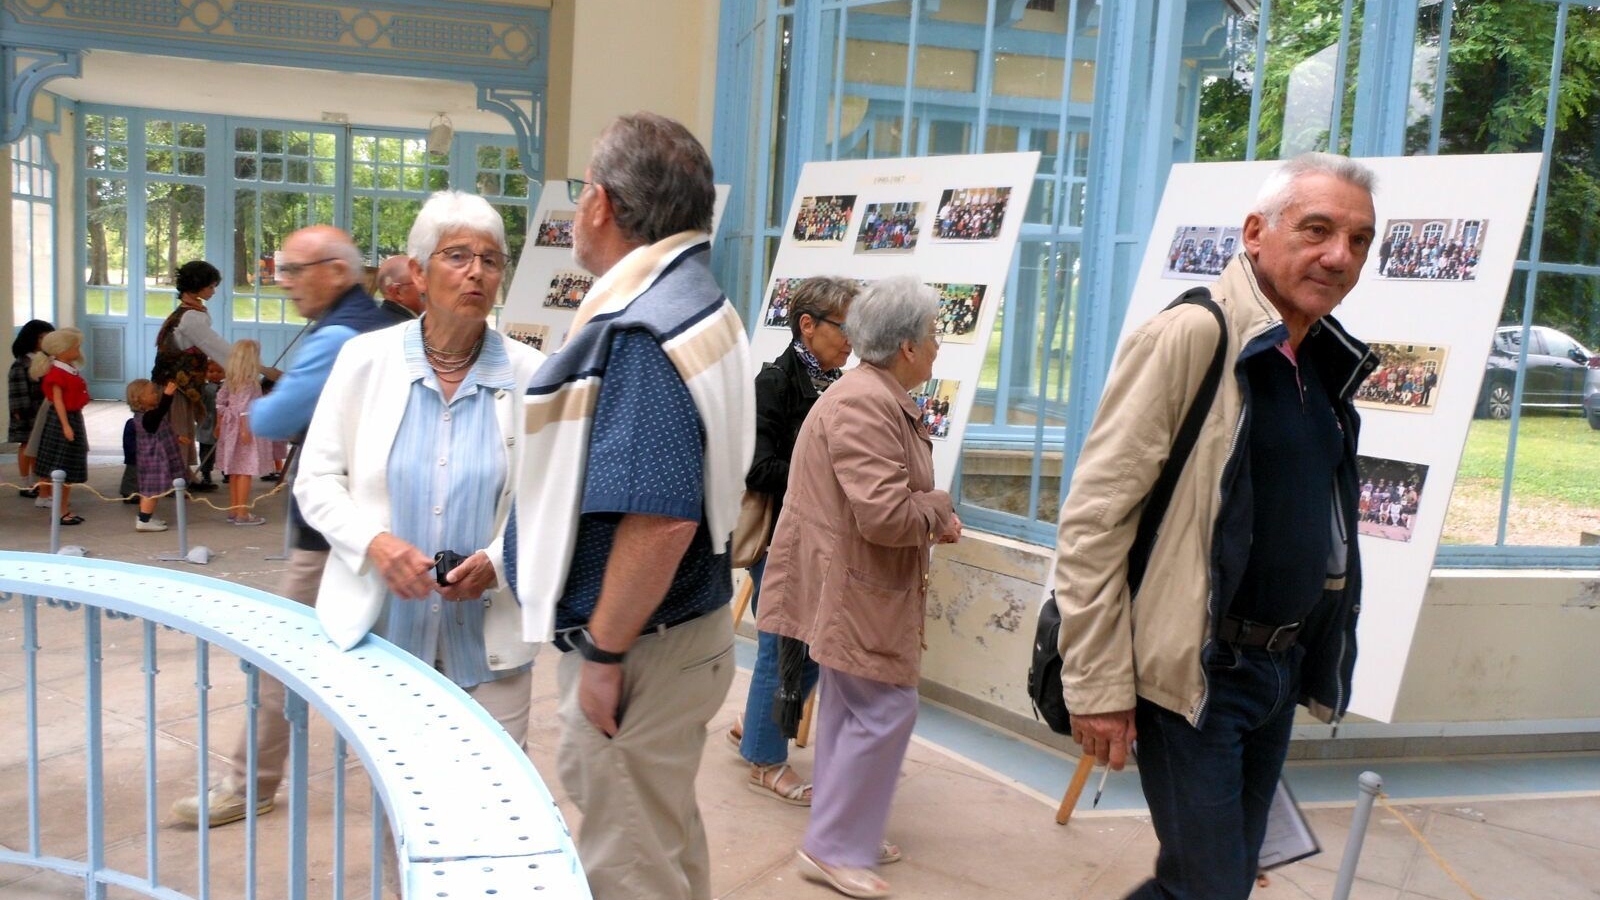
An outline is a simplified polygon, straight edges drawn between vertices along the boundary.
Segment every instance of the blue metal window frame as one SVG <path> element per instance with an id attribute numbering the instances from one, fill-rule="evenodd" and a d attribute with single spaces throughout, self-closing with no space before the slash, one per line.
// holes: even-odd
<path id="1" fill-rule="evenodd" d="M 58 253 L 57 226 L 59 210 L 59 168 L 48 146 L 48 135 L 58 128 L 34 121 L 11 149 L 12 249 L 14 263 L 19 245 L 27 247 L 22 257 L 29 260 L 27 315 L 21 315 L 13 295 L 13 324 L 18 327 L 30 319 L 55 321 L 58 274 Z M 42 251 L 35 241 L 34 218 L 40 208 L 48 210 L 47 244 Z M 25 193 L 18 188 L 26 179 L 30 184 L 35 171 L 44 176 L 49 188 L 42 194 L 34 194 L 31 188 Z M 34 277 L 41 252 L 46 260 L 47 282 L 41 286 Z M 18 159 L 17 152 L 25 146 L 32 148 L 28 159 Z M 20 205 L 25 211 L 25 216 L 14 215 Z M 19 227 L 19 222 L 26 222 L 26 227 Z"/>
<path id="2" fill-rule="evenodd" d="M 723 1 L 715 155 L 718 172 L 737 186 L 719 246 L 724 284 L 741 285 L 752 322 L 762 297 L 771 250 L 802 164 L 809 159 L 837 158 L 844 140 L 829 144 L 819 138 L 842 123 L 842 104 L 826 115 L 829 96 L 853 94 L 900 107 L 903 156 L 923 150 L 928 119 L 917 110 L 967 108 L 972 152 L 982 152 L 988 125 L 1003 122 L 1005 104 L 988 101 L 999 16 L 1021 12 L 1015 0 L 988 0 L 988 20 L 981 28 L 929 19 L 940 0 L 910 0 L 908 19 L 870 13 L 878 0 Z M 1082 43 L 1092 40 L 1096 74 L 1089 172 L 1081 180 L 1087 193 L 1085 219 L 1078 227 L 1024 225 L 1021 240 L 1077 244 L 1076 297 L 1107 299 L 1076 304 L 1048 286 L 1047 329 L 1062 315 L 1074 316 L 1067 356 L 1067 428 L 1044 427 L 972 426 L 963 449 L 996 446 L 1033 449 L 1027 518 L 961 503 L 962 518 L 974 527 L 1040 544 L 1054 543 L 1054 527 L 1036 520 L 1044 453 L 1061 450 L 1065 482 L 1094 413 L 1144 242 L 1171 163 L 1193 158 L 1198 96 L 1204 73 L 1184 64 L 1185 51 L 1216 38 L 1202 33 L 1216 17 L 1221 0 L 1166 4 L 1101 0 L 1096 37 L 1067 37 L 1072 62 L 1084 57 Z M 1403 153 L 1420 0 L 1362 0 L 1355 101 L 1347 112 L 1343 89 L 1333 91 L 1328 144 L 1361 157 Z M 1522 386 L 1519 374 L 1496 546 L 1442 546 L 1437 561 L 1440 566 L 1600 566 L 1600 549 L 1505 546 Z M 903 86 L 845 82 L 842 61 L 846 38 L 867 37 L 909 45 Z M 960 47 L 980 53 L 976 95 L 915 89 L 917 49 L 922 46 Z M 1555 130 L 1547 127 L 1535 210 L 1533 249 L 1516 267 L 1527 274 L 1524 326 L 1530 326 L 1539 274 L 1600 276 L 1600 267 L 1543 262 L 1539 253 L 1548 202 L 1548 161 Z M 997 395 L 1009 391 L 1015 355 L 1041 336 L 1030 327 L 1025 336 L 1014 327 L 1018 259 L 1008 286 Z M 1348 84 L 1357 0 L 1341 0 L 1335 84 Z M 1578 0 L 1542 0 L 1558 5 L 1558 35 L 1552 55 L 1547 121 L 1554 121 L 1568 11 Z M 1257 159 L 1262 100 L 1260 80 L 1253 84 L 1246 159 Z M 1437 79 L 1447 78 L 1450 16 L 1446 1 Z M 1444 91 L 1435 95 L 1429 153 L 1437 153 Z M 1035 401 L 1049 402 L 1052 365 L 1038 368 Z M 1257 33 L 1256 70 L 1264 68 L 1270 45 L 1269 28 Z M 1070 97 L 1063 94 L 1058 141 L 1069 139 Z M 1273 0 L 1260 0 L 1257 17 L 1270 22 Z M 1058 42 L 1061 36 L 1037 33 L 1023 41 Z"/>

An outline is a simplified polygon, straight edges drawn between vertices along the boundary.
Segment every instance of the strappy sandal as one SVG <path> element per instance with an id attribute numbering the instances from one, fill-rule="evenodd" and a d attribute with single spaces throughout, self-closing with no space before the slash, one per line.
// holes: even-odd
<path id="1" fill-rule="evenodd" d="M 827 866 L 817 861 L 803 850 L 797 850 L 797 866 L 801 876 L 807 880 L 828 885 L 840 893 L 853 898 L 879 898 L 889 896 L 889 884 L 871 870 L 862 868 Z"/>
<path id="2" fill-rule="evenodd" d="M 895 863 L 901 861 L 903 857 L 901 850 L 899 846 L 887 840 L 883 840 L 880 844 L 878 859 L 878 865 L 885 865 Z"/>
<path id="3" fill-rule="evenodd" d="M 83 517 L 73 514 L 70 514 L 61 516 L 60 521 L 61 526 L 73 526 L 81 524 L 85 521 Z"/>
<path id="4" fill-rule="evenodd" d="M 779 786 L 785 773 L 793 771 L 788 763 L 779 763 L 771 765 L 752 767 L 746 786 L 751 791 L 774 798 L 789 805 L 804 807 L 812 806 L 811 795 L 812 785 L 807 782 L 796 783 L 787 790 L 780 790 Z"/>

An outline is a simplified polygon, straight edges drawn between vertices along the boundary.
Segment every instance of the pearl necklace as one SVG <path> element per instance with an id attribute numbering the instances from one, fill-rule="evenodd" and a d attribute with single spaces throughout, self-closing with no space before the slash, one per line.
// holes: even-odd
<path id="1" fill-rule="evenodd" d="M 456 372 L 467 368 L 474 364 L 484 344 L 486 329 L 469 349 L 461 350 L 447 350 L 436 348 L 430 344 L 424 331 L 422 337 L 423 348 L 425 357 L 436 373 L 442 375 Z"/>

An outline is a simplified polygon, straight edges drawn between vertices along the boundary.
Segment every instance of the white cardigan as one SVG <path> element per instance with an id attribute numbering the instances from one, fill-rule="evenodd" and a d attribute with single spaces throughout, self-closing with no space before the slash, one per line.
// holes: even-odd
<path id="1" fill-rule="evenodd" d="M 408 330 L 420 327 L 415 321 L 353 337 L 343 346 L 319 400 L 304 443 L 294 493 L 306 521 L 325 536 L 332 549 L 318 592 L 317 615 L 326 635 L 344 651 L 356 645 L 371 631 L 382 611 L 388 586 L 365 554 L 372 540 L 391 526 L 387 462 L 405 410 L 412 380 L 405 361 L 404 342 Z M 521 433 L 523 401 L 527 387 L 545 355 L 519 342 L 501 338 L 518 387 L 495 392 L 495 406 L 506 455 L 506 480 L 496 506 L 493 542 L 485 549 L 498 576 L 485 612 L 484 633 L 488 665 L 493 671 L 518 667 L 533 660 L 537 646 L 523 641 L 520 612 L 505 580 L 502 547 L 505 524 L 523 467 Z"/>

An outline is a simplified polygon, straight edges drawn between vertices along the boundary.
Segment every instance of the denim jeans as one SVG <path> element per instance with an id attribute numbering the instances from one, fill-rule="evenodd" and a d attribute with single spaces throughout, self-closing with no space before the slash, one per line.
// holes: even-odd
<path id="1" fill-rule="evenodd" d="M 1141 698 L 1136 711 L 1138 770 L 1160 847 L 1154 877 L 1128 895 L 1129 900 L 1246 900 L 1252 890 L 1268 811 L 1284 763 L 1299 690 L 1301 646 L 1274 653 L 1258 648 L 1242 648 L 1218 642 L 1208 655 L 1209 705 L 1201 729 L 1193 728 L 1186 719 Z"/>
<path id="2" fill-rule="evenodd" d="M 773 696 L 779 685 L 779 635 L 759 631 L 757 653 L 745 709 L 740 754 L 746 761 L 759 765 L 770 765 L 785 762 L 788 756 L 788 742 L 773 719 Z M 808 695 L 818 681 L 819 669 L 815 662 L 807 658 L 802 673 L 802 692 Z M 761 580 L 764 574 L 766 559 L 764 558 L 748 572 L 755 587 L 751 601 L 752 613 L 756 612 Z"/>

